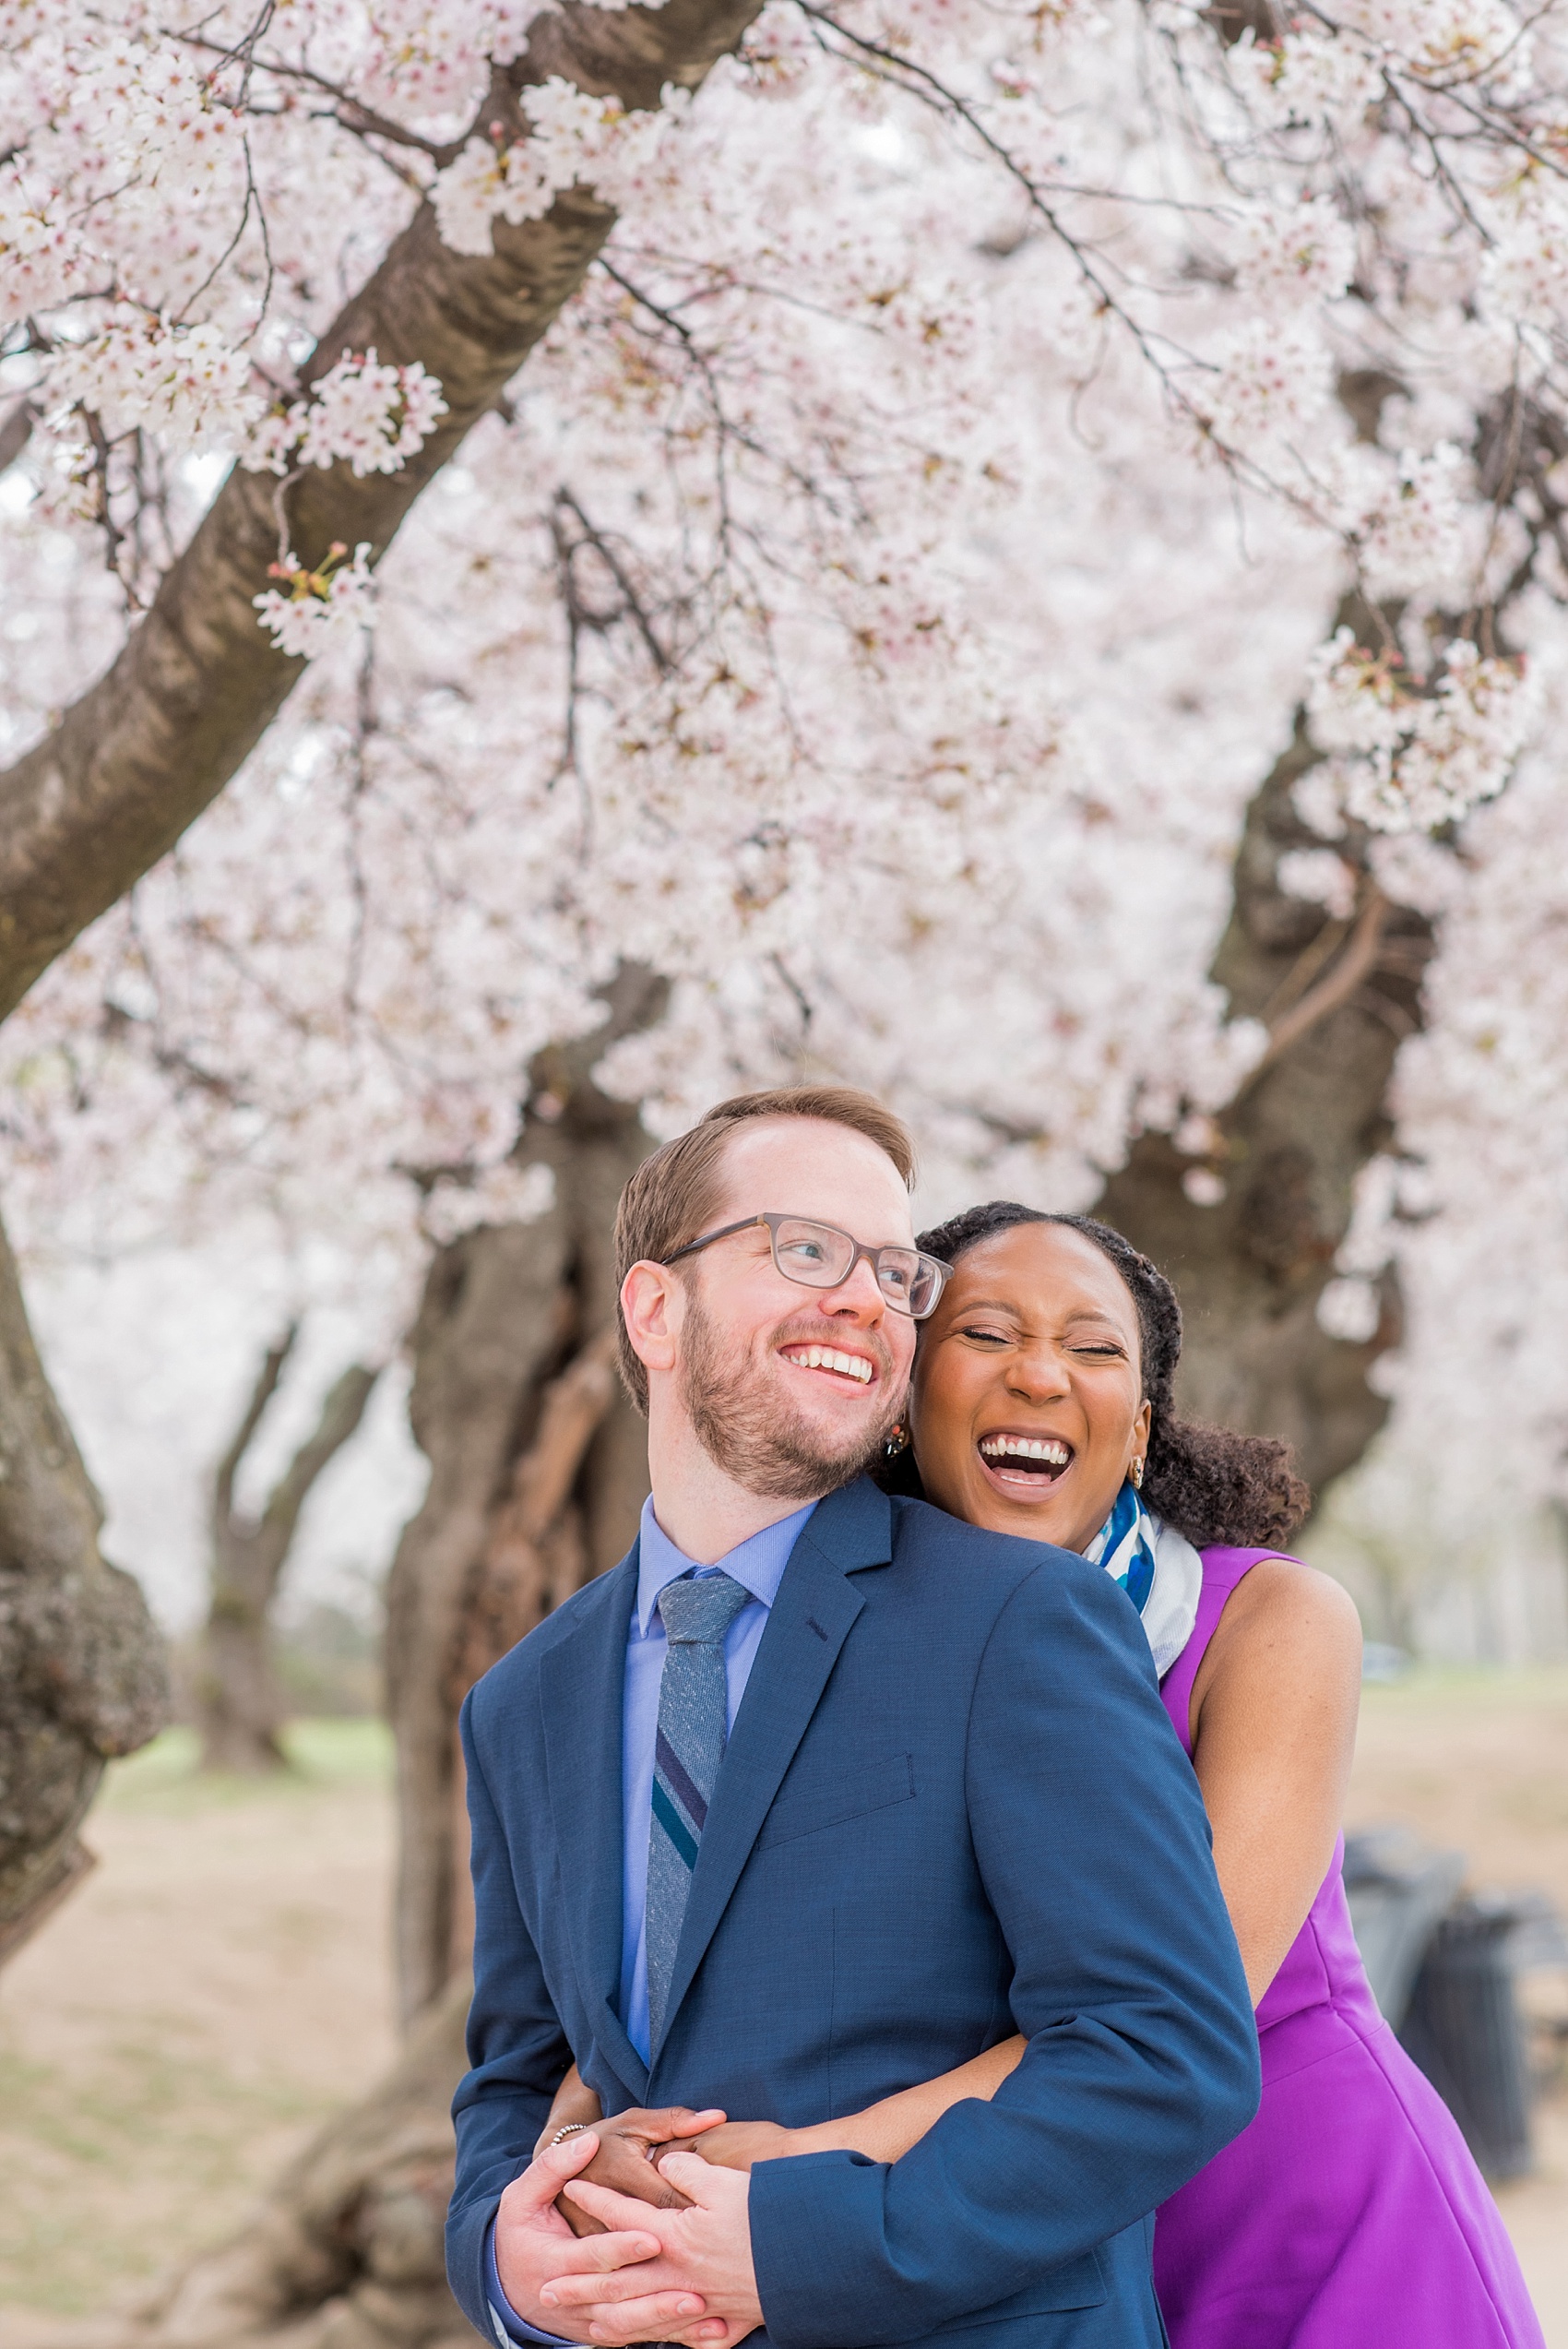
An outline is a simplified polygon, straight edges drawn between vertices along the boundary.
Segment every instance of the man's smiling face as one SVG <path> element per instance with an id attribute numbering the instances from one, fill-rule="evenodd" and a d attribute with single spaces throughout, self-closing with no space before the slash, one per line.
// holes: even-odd
<path id="1" fill-rule="evenodd" d="M 788 1280 L 774 1266 L 767 1230 L 759 1224 L 719 1241 L 680 1268 L 686 1299 L 678 1339 L 681 1399 L 704 1446 L 727 1474 L 754 1493 L 803 1500 L 833 1489 L 870 1463 L 902 1406 L 913 1355 L 916 1327 L 909 1316 L 889 1306 L 865 1259 L 837 1288 L 817 1290 Z M 781 1117 L 762 1120 L 735 1133 L 725 1151 L 719 1196 L 704 1228 L 713 1229 L 773 1210 L 829 1223 L 873 1246 L 913 1244 L 909 1195 L 892 1161 L 866 1136 L 825 1119 Z"/>

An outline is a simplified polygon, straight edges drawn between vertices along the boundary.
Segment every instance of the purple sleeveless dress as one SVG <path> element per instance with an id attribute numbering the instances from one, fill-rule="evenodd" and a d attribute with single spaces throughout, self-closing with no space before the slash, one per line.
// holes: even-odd
<path id="1" fill-rule="evenodd" d="M 1500 2215 L 1451 2115 L 1378 2013 L 1354 1940 L 1341 1879 L 1342 1838 L 1303 1926 L 1257 2009 L 1264 2095 L 1254 2121 L 1157 2213 L 1154 2255 L 1155 2285 L 1174 2349 L 1544 2349 L 1542 2334 Z M 1268 1551 L 1215 1547 L 1203 1551 L 1204 1589 L 1192 1637 L 1161 1686 L 1167 1711 L 1190 1755 L 1189 1706 L 1195 1675 L 1230 1592 Z"/>

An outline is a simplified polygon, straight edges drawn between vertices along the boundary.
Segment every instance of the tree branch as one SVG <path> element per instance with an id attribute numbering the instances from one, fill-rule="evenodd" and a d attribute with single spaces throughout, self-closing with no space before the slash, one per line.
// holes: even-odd
<path id="1" fill-rule="evenodd" d="M 258 624 L 252 599 L 265 589 L 277 535 L 271 476 L 233 471 L 107 674 L 77 699 L 43 741 L 0 776 L 0 1017 L 11 1009 L 47 965 L 174 843 L 254 748 L 305 665 L 279 652 Z M 488 411 L 582 280 L 613 225 L 613 211 L 588 191 L 567 190 L 541 221 L 495 224 L 493 256 L 458 256 L 441 244 L 430 204 L 423 203 L 370 280 L 323 334 L 303 377 L 312 382 L 349 351 L 374 347 L 388 364 L 421 363 L 440 380 L 449 412 L 401 471 L 357 480 L 346 465 L 311 473 L 291 494 L 292 542 L 309 568 L 319 565 L 332 542 L 368 543 L 378 560 L 419 494 Z M 560 73 L 591 94 L 614 93 L 632 110 L 655 110 L 666 83 L 695 89 L 757 14 L 762 0 L 674 0 L 656 10 L 600 11 L 574 1 L 536 19 L 526 49 L 505 73 L 511 94 Z"/>
<path id="2" fill-rule="evenodd" d="M 239 1466 L 279 1385 L 285 1365 L 298 1338 L 299 1325 L 296 1319 L 289 1325 L 278 1341 L 267 1352 L 233 1437 L 213 1475 L 213 1509 L 216 1533 L 231 1523 L 233 1514 L 233 1486 Z"/>
<path id="3" fill-rule="evenodd" d="M 446 142 L 435 142 L 386 116 L 362 101 L 350 90 L 303 64 L 291 64 L 276 58 L 255 57 L 252 62 L 258 70 L 278 78 L 303 82 L 337 101 L 332 118 L 353 136 L 373 135 L 424 153 L 440 170 L 460 155 L 468 137 Z M 186 45 L 227 57 L 233 54 L 225 45 L 196 34 L 179 36 Z"/>
<path id="4" fill-rule="evenodd" d="M 616 1331 L 612 1326 L 588 1343 L 546 1390 L 534 1439 L 515 1467 L 511 1495 L 493 1531 L 491 1548 L 513 1539 L 537 1543 L 544 1537 L 565 1504 L 583 1456 L 615 1392 Z"/>
<path id="5" fill-rule="evenodd" d="M 296 1453 L 267 1500 L 256 1535 L 270 1562 L 275 1555 L 274 1581 L 288 1554 L 301 1513 L 312 1489 L 333 1459 L 357 1432 L 380 1371 L 356 1364 L 344 1371 L 326 1397 L 315 1430 Z"/>
<path id="6" fill-rule="evenodd" d="M 23 396 L 10 408 L 0 426 L 0 473 L 4 473 L 23 454 L 40 412 L 30 396 Z"/>
<path id="7" fill-rule="evenodd" d="M 1241 1102 L 1263 1075 L 1332 1011 L 1353 997 L 1379 962 L 1389 900 L 1375 885 L 1369 885 L 1366 898 L 1342 954 L 1324 976 L 1271 1025 L 1268 1046 L 1238 1090 L 1233 1102 Z"/>

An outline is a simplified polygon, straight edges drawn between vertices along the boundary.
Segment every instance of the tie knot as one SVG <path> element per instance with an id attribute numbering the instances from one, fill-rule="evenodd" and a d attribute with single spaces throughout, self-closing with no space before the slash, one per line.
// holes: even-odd
<path id="1" fill-rule="evenodd" d="M 683 1645 L 719 1645 L 752 1594 L 731 1577 L 722 1573 L 696 1579 L 681 1579 L 665 1586 L 657 1604 L 670 1643 Z"/>

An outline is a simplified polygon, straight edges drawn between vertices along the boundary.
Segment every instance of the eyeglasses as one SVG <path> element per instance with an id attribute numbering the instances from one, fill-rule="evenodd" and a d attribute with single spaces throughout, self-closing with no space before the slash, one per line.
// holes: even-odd
<path id="1" fill-rule="evenodd" d="M 790 1281 L 815 1288 L 831 1289 L 847 1281 L 861 1259 L 869 1261 L 886 1304 L 918 1320 L 927 1318 L 935 1307 L 953 1267 L 915 1248 L 865 1246 L 837 1227 L 798 1217 L 776 1213 L 762 1213 L 727 1225 L 682 1246 L 662 1261 L 669 1265 L 740 1231 L 764 1226 L 768 1230 L 773 1262 L 778 1272 Z"/>

